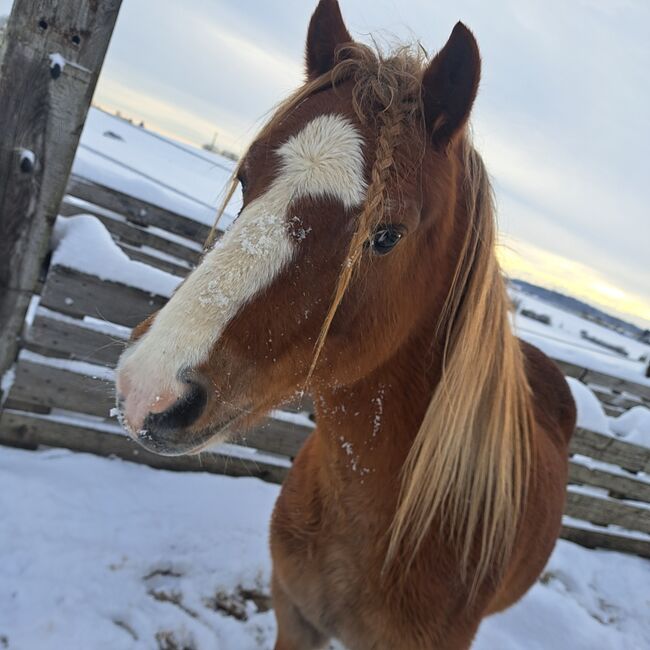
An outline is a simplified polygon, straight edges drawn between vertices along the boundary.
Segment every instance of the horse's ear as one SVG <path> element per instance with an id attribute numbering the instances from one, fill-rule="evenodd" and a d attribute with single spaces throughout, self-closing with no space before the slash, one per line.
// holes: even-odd
<path id="1" fill-rule="evenodd" d="M 336 51 L 339 46 L 353 41 L 344 23 L 339 5 L 337 0 L 320 0 L 309 25 L 306 49 L 306 60 L 307 76 L 310 81 L 332 69 L 336 62 Z"/>
<path id="2" fill-rule="evenodd" d="M 467 122 L 476 96 L 480 79 L 481 60 L 478 45 L 471 31 L 459 21 L 455 26 L 447 43 L 431 62 L 423 75 L 422 88 L 425 120 L 434 144 L 437 148 L 444 149 Z"/>

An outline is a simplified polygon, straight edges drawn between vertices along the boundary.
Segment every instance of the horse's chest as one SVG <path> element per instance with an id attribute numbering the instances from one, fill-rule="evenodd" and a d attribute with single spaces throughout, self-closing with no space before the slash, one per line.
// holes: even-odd
<path id="1" fill-rule="evenodd" d="M 325 543 L 322 539 L 318 544 L 307 543 L 293 547 L 293 554 L 287 557 L 288 561 L 275 562 L 275 568 L 281 572 L 281 578 L 295 604 L 306 618 L 316 624 L 319 629 L 333 636 L 340 638 L 348 624 L 354 622 L 355 628 L 359 626 L 363 617 L 359 617 L 362 610 L 369 612 L 377 607 L 372 589 L 373 577 L 362 539 L 357 539 L 357 548 L 352 548 L 349 543 L 341 544 L 334 538 Z"/>
<path id="2" fill-rule="evenodd" d="M 313 509 L 307 512 L 303 503 L 300 508 L 286 504 L 281 498 L 276 507 L 272 529 L 272 542 L 274 570 L 294 603 L 307 619 L 315 623 L 319 629 L 339 638 L 348 620 L 354 618 L 355 628 L 360 625 L 360 613 L 364 610 L 372 619 L 381 606 L 381 593 L 378 582 L 380 574 L 382 552 L 378 547 L 382 538 L 378 532 L 347 516 L 344 510 L 336 512 L 323 510 L 312 504 Z"/>

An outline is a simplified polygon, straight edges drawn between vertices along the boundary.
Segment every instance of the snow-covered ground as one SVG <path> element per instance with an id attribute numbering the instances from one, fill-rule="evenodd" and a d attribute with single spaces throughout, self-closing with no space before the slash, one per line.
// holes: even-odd
<path id="1" fill-rule="evenodd" d="M 198 473 L 171 473 L 125 462 L 58 450 L 35 452 L 0 449 L 0 647 L 15 650 L 178 650 L 255 650 L 272 648 L 275 625 L 268 601 L 270 568 L 267 540 L 270 513 L 279 488 L 254 479 L 238 479 Z M 591 551 L 561 540 L 539 582 L 515 608 L 484 621 L 474 646 L 475 650 L 642 650 L 650 647 L 650 561 L 606 551 Z"/>
<path id="2" fill-rule="evenodd" d="M 618 416 L 608 416 L 605 412 L 601 403 L 590 388 L 575 378 L 566 377 L 576 404 L 577 414 L 577 426 L 588 430 L 623 439 L 627 442 L 650 447 L 650 409 L 643 406 L 636 406 L 623 412 Z"/>

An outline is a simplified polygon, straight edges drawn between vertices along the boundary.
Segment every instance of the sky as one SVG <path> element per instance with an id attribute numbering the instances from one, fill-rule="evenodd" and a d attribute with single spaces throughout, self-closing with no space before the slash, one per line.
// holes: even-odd
<path id="1" fill-rule="evenodd" d="M 648 118 L 650 114 L 650 2 L 646 0 L 433 0 L 340 0 L 346 22 L 355 39 L 368 42 L 371 33 L 385 42 L 418 40 L 431 54 L 443 46 L 456 20 L 462 20 L 475 32 L 483 57 L 483 77 L 472 120 L 475 142 L 484 157 L 496 188 L 502 243 L 499 254 L 507 273 L 580 297 L 646 327 L 650 327 L 650 129 Z M 156 130 L 196 144 L 209 143 L 217 130 L 219 146 L 243 152 L 272 107 L 302 82 L 304 38 L 316 0 L 182 0 L 125 0 L 95 96 L 95 103 L 111 111 L 118 110 Z M 0 0 L 0 14 L 8 12 L 9 0 Z"/>

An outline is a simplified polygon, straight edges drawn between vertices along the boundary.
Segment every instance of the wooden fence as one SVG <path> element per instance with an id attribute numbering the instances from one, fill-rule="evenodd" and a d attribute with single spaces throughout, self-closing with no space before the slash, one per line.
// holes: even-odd
<path id="1" fill-rule="evenodd" d="M 0 52 L 0 333 L 0 377 L 14 363 L 16 343 L 45 254 L 52 226 L 58 211 L 90 104 L 121 4 L 121 0 L 14 0 Z"/>
<path id="2" fill-rule="evenodd" d="M 113 404 L 112 373 L 131 327 L 165 303 L 166 297 L 96 277 L 59 263 L 51 265 L 41 289 L 38 306 L 30 312 L 13 381 L 0 417 L 0 443 L 31 448 L 46 445 L 122 458 L 166 469 L 204 471 L 251 476 L 278 483 L 286 476 L 294 457 L 313 427 L 309 403 L 272 414 L 267 420 L 230 445 L 193 457 L 170 458 L 154 455 L 136 446 L 107 415 Z M 586 546 L 599 547 L 650 556 L 650 449 L 579 428 L 572 443 L 569 487 L 563 536 Z M 129 257 L 182 278 L 197 264 L 208 229 L 204 224 L 75 176 L 70 180 L 61 211 L 62 215 L 91 214 L 101 221 L 117 244 Z M 650 405 L 650 388 L 559 361 L 564 372 L 593 386 L 611 414 L 638 404 Z"/>

